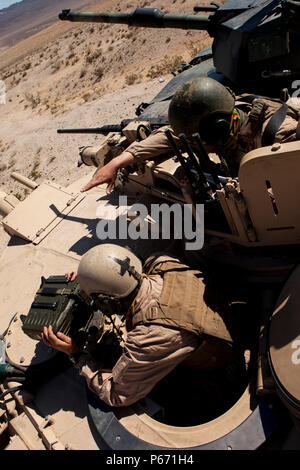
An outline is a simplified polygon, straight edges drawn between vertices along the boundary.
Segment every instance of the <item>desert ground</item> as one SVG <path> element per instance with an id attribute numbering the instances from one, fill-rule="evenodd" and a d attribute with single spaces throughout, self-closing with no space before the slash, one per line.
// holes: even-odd
<path id="1" fill-rule="evenodd" d="M 151 100 L 172 76 L 171 71 L 181 63 L 190 61 L 199 51 L 211 43 L 211 39 L 206 32 L 165 29 L 138 28 L 125 25 L 105 25 L 94 23 L 73 23 L 57 21 L 46 29 L 0 52 L 0 78 L 6 86 L 6 104 L 0 104 L 1 125 L 0 130 L 0 191 L 15 195 L 21 201 L 29 192 L 9 176 L 14 170 L 39 183 L 45 180 L 54 181 L 64 186 L 91 171 L 90 167 L 77 167 L 78 147 L 88 145 L 96 145 L 104 138 L 99 135 L 60 135 L 55 131 L 59 128 L 86 127 L 98 127 L 104 124 L 117 124 L 123 119 L 135 117 L 135 110 L 140 102 Z M 189 0 L 146 1 L 109 1 L 103 0 L 90 6 L 84 11 L 129 12 L 138 7 L 157 7 L 165 13 L 192 14 L 195 3 Z M 0 251 L 4 248 L 9 238 L 1 227 L 0 236 Z"/>

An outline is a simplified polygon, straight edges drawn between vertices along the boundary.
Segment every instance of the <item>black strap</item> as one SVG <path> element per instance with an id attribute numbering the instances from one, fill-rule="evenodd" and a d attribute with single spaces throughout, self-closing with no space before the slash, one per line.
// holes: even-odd
<path id="1" fill-rule="evenodd" d="M 260 98 L 275 102 L 282 103 L 282 105 L 273 115 L 269 121 L 262 136 L 262 146 L 268 146 L 273 144 L 275 139 L 276 134 L 286 117 L 289 108 L 295 113 L 295 114 L 298 119 L 298 122 L 296 130 L 296 140 L 300 140 L 300 115 L 298 110 L 288 105 L 279 99 L 273 98 L 257 95 L 246 95 L 244 96 L 237 97 L 237 99 L 248 103 L 252 103 L 256 98 Z"/>
<path id="2" fill-rule="evenodd" d="M 275 139 L 276 134 L 286 117 L 288 109 L 288 106 L 284 103 L 272 116 L 269 121 L 263 133 L 262 138 L 262 146 L 268 146 L 273 144 Z"/>

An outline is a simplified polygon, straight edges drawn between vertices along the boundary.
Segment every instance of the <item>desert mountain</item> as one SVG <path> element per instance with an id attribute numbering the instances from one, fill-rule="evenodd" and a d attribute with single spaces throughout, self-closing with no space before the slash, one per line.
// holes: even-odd
<path id="1" fill-rule="evenodd" d="M 57 21 L 58 12 L 63 8 L 79 9 L 93 3 L 88 1 L 78 0 L 66 0 L 62 2 L 61 0 L 23 0 L 22 2 L 11 5 L 11 6 L 0 11 L 0 50 L 11 46 L 24 39 L 33 35 L 49 26 Z"/>

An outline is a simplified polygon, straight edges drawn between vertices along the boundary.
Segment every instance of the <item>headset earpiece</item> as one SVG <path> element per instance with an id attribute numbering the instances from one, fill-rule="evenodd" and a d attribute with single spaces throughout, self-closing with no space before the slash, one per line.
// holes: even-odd
<path id="1" fill-rule="evenodd" d="M 211 145 L 221 146 L 225 144 L 229 138 L 230 132 L 230 122 L 226 119 L 222 118 L 213 119 L 209 124 L 204 127 L 206 128 L 201 128 L 199 132 L 204 142 Z"/>
<path id="2" fill-rule="evenodd" d="M 213 127 L 214 127 L 215 143 L 217 145 L 224 145 L 227 141 L 229 137 L 230 133 L 230 122 L 224 119 L 220 119 L 216 120 Z"/>

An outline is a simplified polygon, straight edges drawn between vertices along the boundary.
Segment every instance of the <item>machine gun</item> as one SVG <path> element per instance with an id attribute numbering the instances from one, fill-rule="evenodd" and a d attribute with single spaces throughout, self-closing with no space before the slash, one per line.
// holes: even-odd
<path id="1" fill-rule="evenodd" d="M 116 124 L 114 125 L 106 125 L 96 128 L 84 128 L 64 129 L 57 129 L 57 133 L 62 134 L 70 133 L 77 134 L 97 134 L 106 135 L 111 132 L 121 132 L 122 128 L 121 129 L 121 125 Z"/>
<path id="2" fill-rule="evenodd" d="M 126 127 L 131 120 L 132 119 L 125 119 L 127 120 L 123 120 L 120 124 L 110 124 L 95 128 L 85 128 L 63 129 L 57 129 L 57 133 L 62 134 L 68 133 L 81 134 L 97 134 L 106 135 L 110 133 L 111 132 L 122 132 L 122 129 Z"/>
<path id="3" fill-rule="evenodd" d="M 283 86 L 291 87 L 293 80 L 300 76 L 300 52 L 298 46 L 300 30 L 300 0 L 227 0 L 223 6 L 214 2 L 209 6 L 197 6 L 193 9 L 197 12 L 210 12 L 210 16 L 198 15 L 180 15 L 166 14 L 155 8 L 138 8 L 130 13 L 98 13 L 76 12 L 66 9 L 59 14 L 60 20 L 76 22 L 118 23 L 138 27 L 163 28 L 173 28 L 197 30 L 206 30 L 213 39 L 212 51 L 214 72 L 222 76 L 214 77 L 219 81 L 226 82 L 242 89 L 246 87 L 253 92 L 277 96 Z M 214 73 L 212 68 L 203 74 Z"/>

